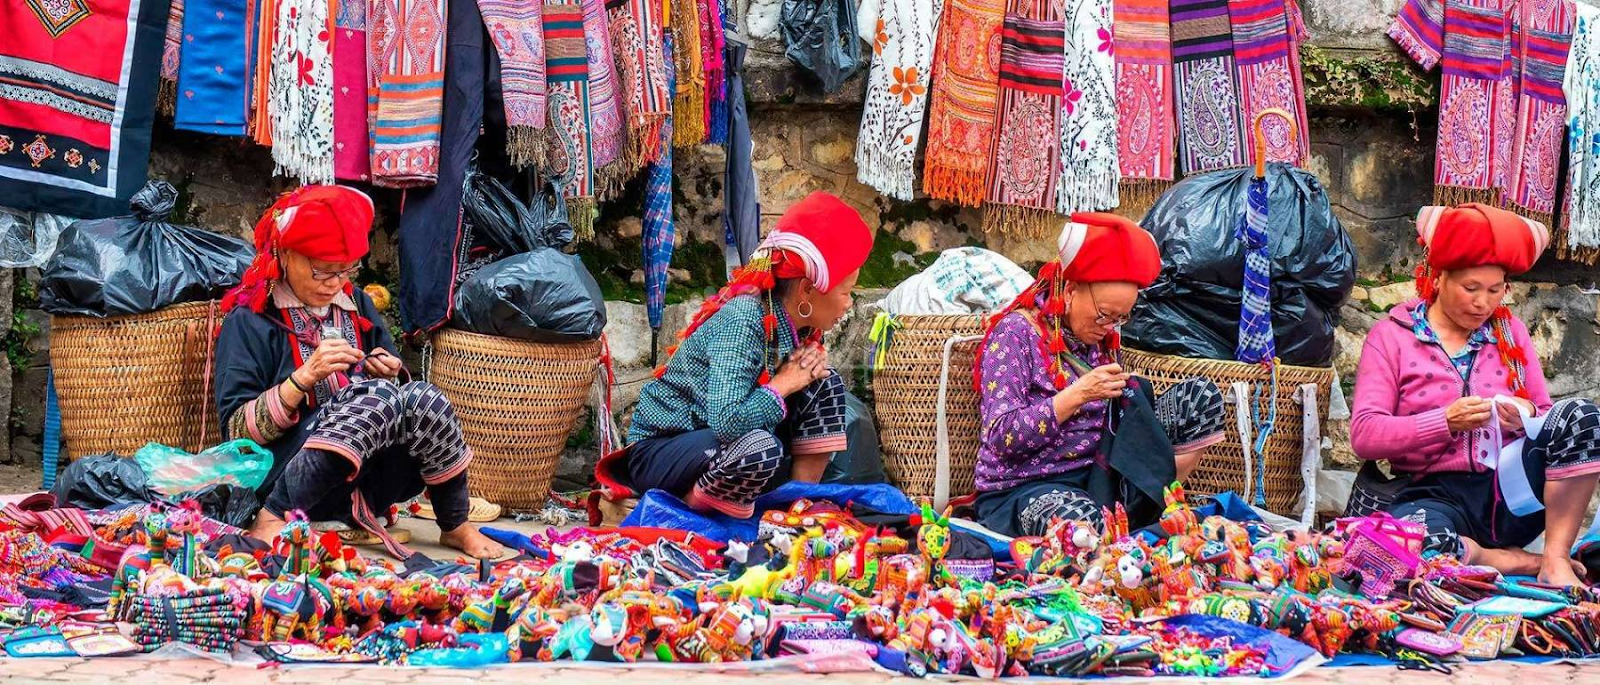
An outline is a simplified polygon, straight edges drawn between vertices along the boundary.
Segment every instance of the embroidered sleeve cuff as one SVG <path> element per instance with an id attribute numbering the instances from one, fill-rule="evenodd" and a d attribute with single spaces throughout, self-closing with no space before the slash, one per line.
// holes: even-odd
<path id="1" fill-rule="evenodd" d="M 784 397 L 776 390 L 772 388 L 770 384 L 761 386 L 761 389 L 769 393 L 779 408 L 780 420 L 787 417 L 787 406 Z"/>
<path id="2" fill-rule="evenodd" d="M 267 406 L 270 418 L 275 427 L 282 431 L 292 427 L 299 421 L 299 414 L 297 410 L 286 406 L 278 387 L 274 386 L 263 393 L 262 399 Z"/>

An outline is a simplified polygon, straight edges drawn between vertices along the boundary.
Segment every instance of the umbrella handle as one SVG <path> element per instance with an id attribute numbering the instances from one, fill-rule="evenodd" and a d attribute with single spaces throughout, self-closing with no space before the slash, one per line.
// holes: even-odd
<path id="1" fill-rule="evenodd" d="M 1269 115 L 1276 115 L 1282 117 L 1289 125 L 1289 137 L 1294 138 L 1297 134 L 1295 119 L 1289 112 L 1281 108 L 1269 108 L 1261 111 L 1255 115 L 1252 125 L 1254 133 L 1255 161 L 1254 169 L 1256 178 L 1264 178 L 1266 165 L 1266 140 L 1262 120 Z"/>

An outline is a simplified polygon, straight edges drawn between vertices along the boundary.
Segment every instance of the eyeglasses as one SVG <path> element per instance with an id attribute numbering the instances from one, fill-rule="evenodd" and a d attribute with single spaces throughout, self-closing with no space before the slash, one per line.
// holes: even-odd
<path id="1" fill-rule="evenodd" d="M 1117 328 L 1127 324 L 1130 320 L 1130 315 L 1111 316 L 1107 314 L 1100 309 L 1094 295 L 1093 289 L 1088 287 L 1089 300 L 1096 310 L 1095 324 L 1101 326 L 1107 326 Z"/>
<path id="2" fill-rule="evenodd" d="M 359 272 L 361 268 L 359 265 L 340 271 L 324 271 L 314 268 L 311 269 L 312 278 L 316 281 L 326 281 L 337 278 L 345 280 L 352 280 Z"/>

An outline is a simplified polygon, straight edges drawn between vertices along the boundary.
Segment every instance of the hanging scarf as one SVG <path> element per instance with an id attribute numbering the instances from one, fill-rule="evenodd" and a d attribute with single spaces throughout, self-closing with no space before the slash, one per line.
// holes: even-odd
<path id="1" fill-rule="evenodd" d="M 584 9 L 581 5 L 555 0 L 546 0 L 543 13 L 547 66 L 548 95 L 547 102 L 552 130 L 548 147 L 546 172 L 571 202 L 569 206 L 574 229 L 580 238 L 587 238 L 592 232 L 592 214 L 594 210 L 592 149 L 590 143 L 589 63 L 585 37 Z"/>
<path id="2" fill-rule="evenodd" d="M 1005 0 L 947 0 L 946 10 L 940 21 L 929 107 L 929 129 L 922 189 L 931 197 L 967 206 L 978 206 L 984 199 L 999 103 L 999 58 L 1001 34 L 1005 16 Z"/>
<path id="3" fill-rule="evenodd" d="M 625 95 L 621 100 L 630 135 L 626 136 L 627 148 L 624 153 L 627 168 L 635 171 L 660 159 L 663 153 L 660 132 L 670 112 L 671 92 L 667 82 L 662 7 L 660 0 L 609 0 L 607 4 L 619 86 Z"/>
<path id="4" fill-rule="evenodd" d="M 1185 175 L 1246 164 L 1235 75 L 1235 65 L 1227 0 L 1172 0 L 1170 7 L 1174 66 L 1174 91 L 1177 114 L 1180 170 Z"/>
<path id="5" fill-rule="evenodd" d="M 375 185 L 386 187 L 412 187 L 436 183 L 439 166 L 439 147 L 444 81 L 444 46 L 445 6 L 438 0 L 372 0 L 369 21 L 369 70 L 373 91 L 369 91 L 371 130 L 371 174 Z"/>
<path id="6" fill-rule="evenodd" d="M 173 107 L 174 128 L 216 135 L 242 136 L 245 132 L 248 116 L 247 93 L 251 64 L 248 60 L 249 4 L 246 0 L 190 0 L 186 22 L 182 29 L 186 48 L 180 54 L 178 73 L 182 88 Z"/>
<path id="7" fill-rule="evenodd" d="M 1173 180 L 1174 150 L 1172 75 L 1172 45 L 1167 0 L 1113 0 L 1118 129 L 1118 160 L 1122 179 L 1119 197 L 1123 208 L 1145 209 L 1152 205 Z"/>
<path id="8" fill-rule="evenodd" d="M 1064 77 L 1060 129 L 1060 176 L 1056 209 L 1061 214 L 1110 208 L 1118 205 L 1118 183 L 1119 175 L 1115 70 L 1112 48 L 1112 9 L 1110 0 L 1071 0 L 1066 12 Z"/>
<path id="9" fill-rule="evenodd" d="M 1058 124 L 1062 109 L 1062 76 L 1064 72 L 1064 24 L 1056 3 L 1049 0 L 1007 0 L 999 70 L 1000 104 L 995 151 L 991 158 L 990 184 L 983 230 L 1038 237 L 1059 228 L 1060 217 L 1055 213 L 1061 142 Z"/>
<path id="10" fill-rule="evenodd" d="M 666 291 L 669 280 L 669 269 L 675 242 L 675 230 L 672 199 L 672 137 L 673 117 L 670 110 L 653 133 L 660 138 L 657 144 L 659 155 L 650 165 L 646 182 L 641 241 L 645 271 L 647 318 L 652 330 L 659 330 L 664 312 Z M 665 61 L 665 84 L 669 88 L 674 84 L 670 61 Z M 668 43 L 664 48 L 663 57 L 672 51 Z M 663 37 L 664 44 L 671 39 Z"/>
<path id="11" fill-rule="evenodd" d="M 1581 4 L 1576 6 L 1576 19 L 1568 65 L 1564 77 L 1564 89 L 1568 110 L 1568 125 L 1571 132 L 1568 138 L 1569 164 L 1561 234 L 1555 240 L 1559 258 L 1578 260 L 1590 265 L 1600 263 L 1600 9 Z"/>
<path id="12" fill-rule="evenodd" d="M 1303 85 L 1298 57 L 1298 42 L 1303 33 L 1297 11 L 1291 12 L 1291 0 L 1230 0 L 1228 5 L 1238 77 L 1240 99 L 1243 110 L 1241 122 L 1247 131 L 1252 131 L 1256 117 L 1260 112 L 1274 108 L 1283 110 L 1293 117 L 1294 135 L 1290 136 L 1290 122 L 1278 116 L 1267 117 L 1260 123 L 1265 136 L 1268 161 L 1283 162 L 1298 166 L 1303 165 L 1309 153 Z M 1246 164 L 1254 164 L 1255 149 L 1248 136 L 1244 147 Z"/>
<path id="13" fill-rule="evenodd" d="M 161 79 L 158 94 L 158 109 L 164 113 L 170 113 L 174 110 L 180 60 L 183 31 L 184 0 L 171 0 L 165 35 L 161 64 Z"/>
<path id="14" fill-rule="evenodd" d="M 893 198 L 908 201 L 914 196 L 915 162 L 927 101 L 927 90 L 936 34 L 943 0 L 885 0 L 880 7 L 881 16 L 864 16 L 863 26 L 879 26 L 881 49 L 877 49 L 869 76 L 856 150 L 859 181 Z"/>
<path id="15" fill-rule="evenodd" d="M 268 95 L 272 72 L 272 48 L 276 31 L 279 0 L 260 0 L 258 11 L 254 14 L 256 21 L 254 48 L 252 55 L 253 72 L 251 81 L 250 106 L 250 115 L 247 134 L 259 145 L 268 146 L 272 145 L 272 127 L 269 106 L 270 99 Z"/>
<path id="16" fill-rule="evenodd" d="M 366 182 L 370 175 L 370 155 L 367 118 L 368 62 L 366 47 L 368 42 L 366 21 L 367 3 L 363 0 L 334 0 L 338 8 L 334 21 L 333 81 L 334 93 L 333 115 L 334 119 L 334 172 L 336 179 Z"/>
<path id="17" fill-rule="evenodd" d="M 623 116 L 604 0 L 582 0 L 589 76 L 589 117 L 592 163 L 595 170 L 595 197 L 602 201 L 615 197 L 637 169 L 629 170 L 620 168 L 624 145 Z"/>
<path id="18" fill-rule="evenodd" d="M 546 62 L 541 3 L 510 0 L 478 0 L 479 9 L 500 61 L 501 88 L 507 127 L 507 152 L 512 165 L 518 167 L 536 166 L 540 163 L 543 150 L 543 137 L 548 116 L 546 101 Z"/>
<path id="19" fill-rule="evenodd" d="M 274 173 L 298 178 L 305 184 L 327 183 L 333 180 L 333 104 L 332 63 L 328 27 L 328 2 L 324 0 L 286 0 L 278 5 L 277 29 L 272 51 L 272 75 L 269 83 L 268 108 L 272 126 Z"/>
<path id="20" fill-rule="evenodd" d="M 724 16 L 720 0 L 695 0 L 701 5 L 698 9 L 700 22 L 702 58 L 705 66 L 706 92 L 705 126 L 707 131 L 707 143 L 726 146 L 728 132 L 727 109 L 727 86 L 725 62 L 726 37 L 723 30 Z"/>
<path id="21" fill-rule="evenodd" d="M 1562 85 L 1567 66 L 1576 6 L 1569 0 L 1547 3 L 1520 2 L 1517 24 L 1522 30 L 1514 32 L 1513 64 L 1518 67 L 1516 123 L 1512 161 L 1506 172 L 1510 174 L 1506 207 L 1546 225 L 1550 224 L 1554 209 L 1557 171 L 1563 140 L 1567 106 Z"/>
<path id="22" fill-rule="evenodd" d="M 676 83 L 673 106 L 674 118 L 674 145 L 678 147 L 691 147 L 706 142 L 708 134 L 704 115 L 692 116 L 692 114 L 706 112 L 706 77 L 702 55 L 699 4 L 694 0 L 675 0 L 669 4 L 671 12 L 671 30 L 674 48 L 673 58 L 676 71 Z"/>

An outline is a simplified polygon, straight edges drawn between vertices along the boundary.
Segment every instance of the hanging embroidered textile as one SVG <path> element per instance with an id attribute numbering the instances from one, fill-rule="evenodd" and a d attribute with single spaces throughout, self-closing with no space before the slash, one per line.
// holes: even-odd
<path id="1" fill-rule="evenodd" d="M 664 18 L 660 0 L 610 0 L 607 4 L 611 25 L 611 35 L 620 89 L 625 94 L 621 99 L 623 113 L 627 120 L 624 157 L 629 168 L 637 170 L 660 159 L 663 152 L 660 132 L 670 112 L 671 92 L 667 82 L 667 63 L 664 51 Z"/>
<path id="2" fill-rule="evenodd" d="M 856 149 L 858 180 L 893 198 L 908 201 L 914 197 L 915 164 L 927 102 L 927 91 L 942 0 L 883 0 L 877 16 L 864 16 L 861 26 L 877 26 L 875 54 L 869 75 Z"/>
<path id="3" fill-rule="evenodd" d="M 1298 44 L 1303 35 L 1303 27 L 1291 0 L 1231 0 L 1228 4 L 1242 113 L 1241 123 L 1248 132 L 1260 112 L 1276 108 L 1288 113 L 1294 120 L 1289 122 L 1278 116 L 1267 117 L 1260 123 L 1265 135 L 1268 161 L 1288 163 L 1297 166 L 1303 165 L 1309 153 L 1302 77 L 1298 56 Z M 1255 146 L 1247 143 L 1244 147 L 1246 164 L 1255 164 Z"/>
<path id="4" fill-rule="evenodd" d="M 334 18 L 333 73 L 334 103 L 333 107 L 334 175 L 339 180 L 369 181 L 370 176 L 370 153 L 367 115 L 368 111 L 367 2 L 363 0 L 332 0 L 337 8 Z"/>
<path id="5" fill-rule="evenodd" d="M 724 16 L 721 2 L 717 0 L 695 0 L 700 3 L 699 14 L 701 25 L 701 37 L 702 58 L 705 66 L 706 98 L 705 126 L 707 131 L 707 143 L 726 146 L 728 131 L 727 108 L 727 85 L 725 61 L 726 37 L 723 30 Z"/>
<path id="6" fill-rule="evenodd" d="M 676 76 L 673 107 L 674 117 L 674 145 L 678 147 L 691 147 L 706 142 L 708 134 L 704 115 L 695 116 L 691 114 L 706 112 L 708 105 L 706 98 L 706 76 L 702 56 L 699 3 L 694 0 L 676 0 L 669 3 L 671 15 L 670 26 L 674 49 L 673 58 Z"/>
<path id="7" fill-rule="evenodd" d="M 1070 0 L 1067 4 L 1065 19 L 1065 56 L 1060 133 L 1060 173 L 1056 211 L 1063 214 L 1117 207 L 1119 175 L 1115 67 L 1112 48 L 1112 9 L 1110 0 Z"/>
<path id="8" fill-rule="evenodd" d="M 545 171 L 570 201 L 569 208 L 575 230 L 581 238 L 592 230 L 593 194 L 593 166 L 590 143 L 589 71 L 584 26 L 584 11 L 581 5 L 554 0 L 546 0 L 543 11 L 548 87 L 547 103 L 551 125 Z"/>
<path id="9" fill-rule="evenodd" d="M 411 187 L 436 183 L 438 171 L 440 130 L 443 99 L 445 6 L 438 0 L 372 0 L 368 24 L 371 122 L 371 174 L 374 185 L 385 187 Z"/>
<path id="10" fill-rule="evenodd" d="M 922 188 L 930 197 L 972 207 L 978 206 L 985 198 L 999 102 L 999 72 L 1001 33 L 1005 16 L 1005 0 L 947 0 L 935 51 L 929 109 L 929 128 Z"/>
<path id="11" fill-rule="evenodd" d="M 1232 41 L 1232 32 L 1226 0 L 1172 0 L 1170 6 L 1175 97 L 1180 171 L 1185 175 L 1246 165 Z"/>
<path id="12" fill-rule="evenodd" d="M 1122 178 L 1119 196 L 1122 208 L 1147 209 L 1173 182 L 1174 150 L 1171 35 L 1168 16 L 1168 0 L 1113 0 L 1118 133 L 1118 161 Z"/>
<path id="13" fill-rule="evenodd" d="M 169 6 L 168 0 L 71 0 L 0 3 L 0 25 L 5 27 L 5 38 L 0 41 L 0 205 L 20 210 L 94 219 L 128 213 L 128 200 L 145 182 Z"/>
<path id="14" fill-rule="evenodd" d="M 622 168 L 624 141 L 623 119 L 604 0 L 582 0 L 589 78 L 588 101 L 590 109 L 589 120 L 592 163 L 595 173 L 593 193 L 598 201 L 608 200 L 621 193 L 623 184 L 638 171 Z"/>
<path id="15" fill-rule="evenodd" d="M 1580 261 L 1590 265 L 1600 263 L 1600 9 L 1578 3 L 1569 58 L 1564 77 L 1564 91 L 1568 112 L 1568 174 L 1561 228 L 1555 240 L 1560 258 Z"/>
<path id="16" fill-rule="evenodd" d="M 272 51 L 272 75 L 269 87 L 269 113 L 272 123 L 274 173 L 299 178 L 302 183 L 327 183 L 333 180 L 333 106 L 332 63 L 328 27 L 328 0 L 283 0 L 278 6 L 277 32 Z"/>
<path id="17" fill-rule="evenodd" d="M 164 113 L 172 114 L 175 102 L 183 32 L 184 10 L 184 0 L 171 0 L 161 61 L 161 78 L 158 95 L 158 108 Z"/>
<path id="18" fill-rule="evenodd" d="M 990 182 L 983 230 L 1039 237 L 1059 229 L 1060 216 L 1056 214 L 1058 161 L 1061 146 L 1059 128 L 1064 68 L 1064 22 L 1053 0 L 1008 0 L 1003 30 L 999 72 L 1000 104 L 995 150 L 990 160 Z"/>
<path id="19" fill-rule="evenodd" d="M 269 101 L 268 93 L 271 76 L 273 37 L 275 33 L 278 0 L 259 0 L 259 5 L 251 15 L 255 21 L 254 40 L 250 42 L 254 47 L 250 57 L 252 76 L 248 100 L 250 113 L 246 131 L 253 141 L 260 145 L 271 146 L 271 118 L 268 113 Z M 375 105 L 375 101 L 369 95 L 369 109 Z"/>
<path id="20" fill-rule="evenodd" d="M 545 129 L 548 116 L 546 101 L 546 60 L 541 3 L 515 0 L 476 0 L 499 60 L 502 96 L 507 128 L 507 151 L 510 163 L 517 167 L 537 166 L 542 162 Z"/>
<path id="21" fill-rule="evenodd" d="M 186 48 L 180 53 L 179 80 L 182 89 L 177 93 L 174 111 L 174 128 L 218 135 L 243 136 L 248 122 L 247 91 L 251 67 L 247 39 L 250 34 L 250 7 L 247 0 L 190 0 L 182 32 Z"/>
<path id="22" fill-rule="evenodd" d="M 1409 0 L 1387 32 L 1424 70 L 1439 65 L 1442 74 L 1440 113 L 1434 196 L 1436 204 L 1451 205 L 1474 201 L 1509 208 L 1541 222 L 1549 222 L 1553 209 L 1556 170 L 1565 120 L 1565 99 L 1561 92 L 1574 9 L 1569 0 L 1540 3 L 1520 3 L 1508 8 L 1499 0 L 1446 0 Z"/>

